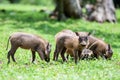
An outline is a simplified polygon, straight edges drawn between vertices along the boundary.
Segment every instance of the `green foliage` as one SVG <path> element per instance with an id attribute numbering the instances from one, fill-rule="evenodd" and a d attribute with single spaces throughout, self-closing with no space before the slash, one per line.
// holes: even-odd
<path id="1" fill-rule="evenodd" d="M 57 80 L 85 80 L 119 80 L 120 78 L 120 74 L 119 76 L 120 70 L 120 50 L 119 52 L 120 44 L 120 16 L 120 11 L 118 10 L 117 9 L 116 13 L 118 20 L 119 21 L 115 24 L 107 23 L 107 22 L 102 24 L 95 22 L 90 22 L 83 20 L 80 19 L 76 20 L 68 19 L 67 21 L 59 22 L 58 21 L 49 19 L 48 14 L 38 12 L 45 6 L 39 6 L 19 5 L 10 5 L 8 4 L 4 5 L 0 4 L 0 9 L 5 9 L 5 12 L 0 12 L 0 63 L 0 80 Z M 52 61 L 55 46 L 55 42 L 54 38 L 55 34 L 64 29 L 70 29 L 74 31 L 89 31 L 87 32 L 95 31 L 94 35 L 105 40 L 105 42 L 110 43 L 112 46 L 114 53 L 112 60 L 101 60 L 103 59 L 97 60 L 83 61 L 79 61 L 77 65 L 75 65 L 74 61 L 71 59 L 68 60 L 68 62 L 62 63 L 62 61 L 61 57 L 59 57 L 59 61 L 56 62 Z M 7 55 L 8 49 L 6 52 L 6 46 L 8 38 L 13 32 L 18 32 L 16 31 L 21 31 L 36 34 L 41 36 L 49 41 L 52 45 L 51 59 L 50 63 L 46 63 L 45 61 L 41 61 L 37 53 L 36 56 L 36 60 L 35 64 L 31 64 L 31 52 L 28 50 L 21 49 L 19 48 L 16 53 L 15 56 L 17 63 L 15 63 L 11 62 L 8 66 L 7 63 Z M 10 46 L 9 44 L 9 48 L 10 50 Z M 49 9 L 51 9 L 50 6 Z"/>

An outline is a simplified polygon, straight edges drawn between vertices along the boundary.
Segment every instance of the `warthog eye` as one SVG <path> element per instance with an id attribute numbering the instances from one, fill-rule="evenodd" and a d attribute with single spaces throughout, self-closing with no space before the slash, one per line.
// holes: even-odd
<path id="1" fill-rule="evenodd" d="M 84 37 L 83 40 L 87 42 L 88 41 L 88 37 Z"/>
<path id="2" fill-rule="evenodd" d="M 79 37 L 79 41 L 82 42 L 82 37 Z"/>
<path id="3" fill-rule="evenodd" d="M 82 42 L 83 41 L 87 42 L 88 41 L 88 37 L 79 37 L 79 41 Z"/>
<path id="4" fill-rule="evenodd" d="M 114 51 L 110 50 L 106 52 L 109 54 L 113 54 L 113 52 Z"/>
<path id="5" fill-rule="evenodd" d="M 86 40 L 88 40 L 88 37 L 85 37 Z"/>

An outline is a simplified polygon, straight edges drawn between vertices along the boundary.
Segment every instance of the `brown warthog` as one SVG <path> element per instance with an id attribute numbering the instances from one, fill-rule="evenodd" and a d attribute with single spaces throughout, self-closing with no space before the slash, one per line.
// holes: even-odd
<path id="1" fill-rule="evenodd" d="M 8 65 L 10 62 L 10 56 L 11 56 L 13 61 L 16 62 L 15 57 L 14 59 L 14 55 L 17 49 L 20 47 L 24 49 L 30 49 L 32 53 L 32 62 L 36 61 L 35 60 L 35 52 L 38 52 L 39 56 L 40 56 L 41 60 L 44 60 L 48 62 L 50 61 L 50 58 L 51 46 L 48 41 L 47 41 L 41 37 L 39 36 L 27 33 L 19 32 L 17 32 L 13 34 L 9 37 L 8 41 L 7 46 L 8 49 L 9 39 L 11 43 L 11 49 L 9 51 L 7 56 L 8 60 Z"/>
<path id="2" fill-rule="evenodd" d="M 57 33 L 55 37 L 56 41 L 56 48 L 54 53 L 54 57 L 53 60 L 57 60 L 58 58 L 59 53 L 61 53 L 61 58 L 62 56 L 63 61 L 66 61 L 66 59 L 64 55 L 64 54 L 66 50 L 67 49 L 73 50 L 72 51 L 74 55 L 75 61 L 76 64 L 77 62 L 78 54 L 78 50 L 81 50 L 82 51 L 86 46 L 88 42 L 88 39 L 87 38 L 90 34 L 87 35 L 83 37 L 84 36 L 79 36 L 75 35 L 78 33 L 75 34 L 75 33 L 71 31 L 71 34 L 69 34 L 63 33 L 66 31 L 62 31 L 58 33 Z"/>
<path id="3" fill-rule="evenodd" d="M 80 54 L 80 59 L 83 59 L 81 60 L 86 59 L 92 59 L 94 56 L 93 51 L 92 51 L 88 49 L 83 49 L 81 55 Z"/>
<path id="4" fill-rule="evenodd" d="M 77 35 L 72 31 L 70 30 L 62 30 L 62 31 L 58 33 L 55 35 L 55 38 L 56 44 L 57 42 L 61 37 L 66 36 L 70 36 L 68 35 L 75 36 Z M 53 60 L 57 60 L 58 58 L 59 52 L 58 54 L 54 53 L 54 55 Z M 67 51 L 68 55 L 69 54 L 71 53 L 68 52 L 68 48 Z M 71 54 L 72 55 L 73 55 L 73 53 Z M 72 51 L 71 49 L 70 51 Z M 56 49 L 57 49 L 57 48 L 56 47 Z"/>

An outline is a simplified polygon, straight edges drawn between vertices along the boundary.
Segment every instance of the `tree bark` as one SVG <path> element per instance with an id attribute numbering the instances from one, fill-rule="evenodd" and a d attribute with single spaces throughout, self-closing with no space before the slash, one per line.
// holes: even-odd
<path id="1" fill-rule="evenodd" d="M 67 17 L 76 18 L 81 18 L 82 16 L 82 9 L 80 5 L 80 1 L 78 0 L 64 0 L 64 13 Z"/>
<path id="2" fill-rule="evenodd" d="M 113 2 L 113 0 L 103 0 L 103 3 L 105 10 L 106 21 L 112 22 L 116 22 L 115 9 Z"/>
<path id="3" fill-rule="evenodd" d="M 106 21 L 113 23 L 117 22 L 116 21 L 115 6 L 114 8 L 113 0 L 96 0 L 96 4 L 94 6 L 88 7 L 89 8 L 85 10 L 88 10 L 89 13 L 87 15 L 87 19 L 91 21 L 96 21 L 102 23 Z M 79 18 L 81 18 L 83 16 L 82 11 L 82 9 L 80 5 L 82 4 L 81 2 L 85 3 L 86 0 L 54 0 L 54 1 L 56 4 L 56 6 L 53 12 L 52 13 L 52 17 L 54 14 L 54 17 L 55 15 L 58 21 L 63 20 L 67 18 L 76 18 L 74 19 Z M 93 0 L 89 0 L 91 1 Z M 51 17 L 51 14 L 50 15 Z"/>
<path id="4" fill-rule="evenodd" d="M 82 10 L 80 4 L 80 0 L 55 0 L 56 4 L 56 6 L 54 10 L 50 15 L 51 16 L 56 16 L 58 20 L 58 21 L 63 20 L 67 18 L 81 18 L 82 16 Z"/>
<path id="5" fill-rule="evenodd" d="M 64 5 L 63 0 L 57 0 L 57 5 L 58 9 L 57 7 L 58 11 L 58 21 L 65 20 L 64 9 Z"/>
<path id="6" fill-rule="evenodd" d="M 105 21 L 112 22 L 110 23 L 115 23 L 116 22 L 116 18 L 114 5 L 112 0 L 97 0 L 96 7 L 97 8 L 93 11 L 94 12 L 90 14 L 92 15 L 88 16 L 88 20 L 92 21 L 96 21 L 101 23 Z"/>

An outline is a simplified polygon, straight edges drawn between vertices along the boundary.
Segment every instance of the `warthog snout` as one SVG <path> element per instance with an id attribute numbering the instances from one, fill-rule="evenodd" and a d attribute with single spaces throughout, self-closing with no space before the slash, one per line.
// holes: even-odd
<path id="1" fill-rule="evenodd" d="M 47 62 L 50 62 L 50 58 L 45 58 L 46 63 Z"/>
<path id="2" fill-rule="evenodd" d="M 87 42 L 84 41 L 80 43 L 82 45 L 80 46 L 84 46 L 83 47 L 87 45 Z"/>
<path id="3" fill-rule="evenodd" d="M 45 55 L 45 60 L 46 62 L 50 62 L 50 57 L 46 57 Z"/>

